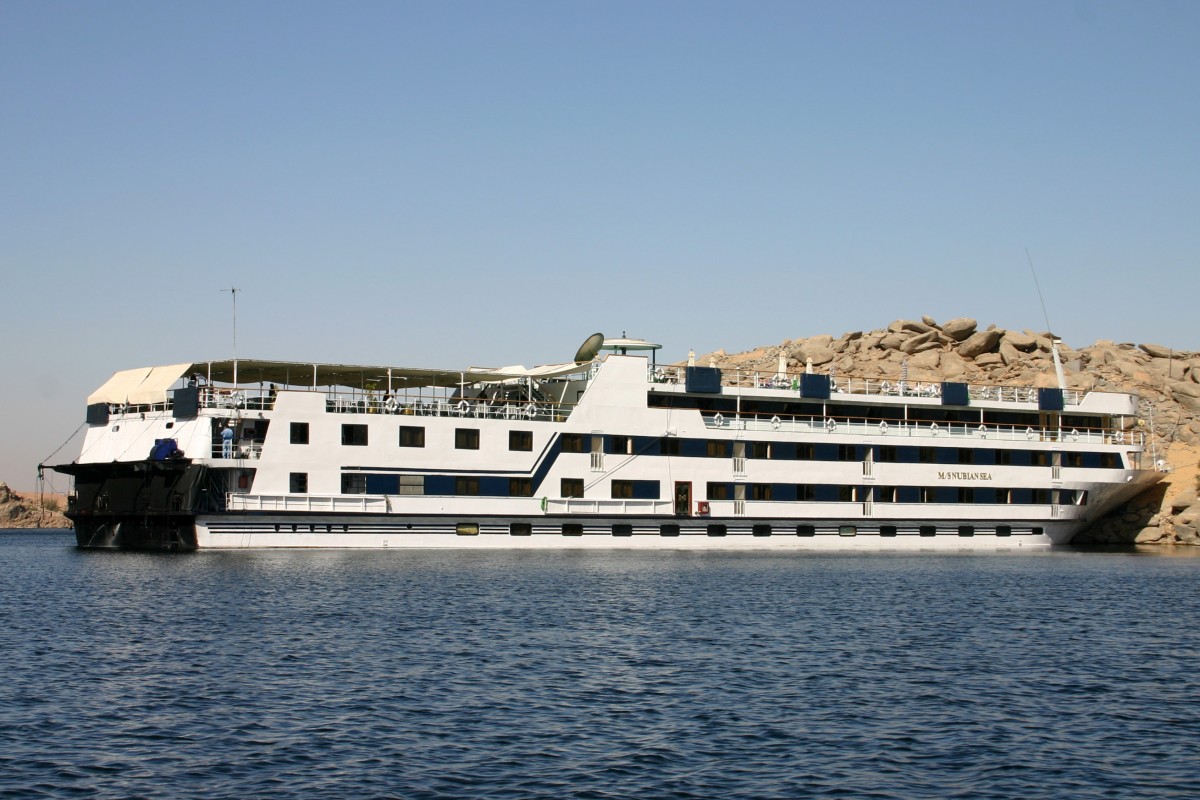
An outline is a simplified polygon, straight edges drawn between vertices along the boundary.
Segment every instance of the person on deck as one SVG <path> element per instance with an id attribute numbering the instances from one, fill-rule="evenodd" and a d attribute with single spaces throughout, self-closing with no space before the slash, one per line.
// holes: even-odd
<path id="1" fill-rule="evenodd" d="M 222 446 L 222 457 L 226 459 L 232 458 L 233 439 L 235 435 L 231 426 L 227 423 L 221 432 Z"/>

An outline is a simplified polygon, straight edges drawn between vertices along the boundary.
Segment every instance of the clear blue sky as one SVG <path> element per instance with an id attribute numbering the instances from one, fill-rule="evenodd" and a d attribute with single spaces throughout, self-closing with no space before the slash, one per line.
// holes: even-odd
<path id="1" fill-rule="evenodd" d="M 238 352 L 244 357 L 450 367 L 564 361 L 593 330 L 658 339 L 670 360 L 722 347 L 733 352 L 796 337 L 882 327 L 895 318 L 969 316 L 1005 327 L 1046 327 L 1024 251 L 1034 259 L 1053 329 L 1076 347 L 1104 338 L 1200 350 L 1194 312 L 1200 285 L 1200 2 L 350 2 L 0 2 L 0 231 L 3 435 L 0 480 L 32 489 L 36 468 L 83 420 L 85 396 L 118 369 L 231 355 L 230 286 L 238 286 Z"/>

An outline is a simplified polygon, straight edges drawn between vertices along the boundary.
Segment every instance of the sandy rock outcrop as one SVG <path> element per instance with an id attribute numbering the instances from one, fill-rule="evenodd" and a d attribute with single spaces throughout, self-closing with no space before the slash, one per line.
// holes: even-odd
<path id="1" fill-rule="evenodd" d="M 36 496 L 13 492 L 7 484 L 0 482 L 0 528 L 70 528 L 72 523 L 59 511 L 65 504 L 64 498 L 57 496 L 51 497 L 41 504 Z"/>

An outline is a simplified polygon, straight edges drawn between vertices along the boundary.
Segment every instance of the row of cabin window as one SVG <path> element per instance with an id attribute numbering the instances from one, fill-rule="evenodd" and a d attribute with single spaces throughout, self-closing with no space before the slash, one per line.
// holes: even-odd
<path id="1" fill-rule="evenodd" d="M 364 424 L 342 424 L 341 444 L 347 446 L 368 446 L 368 426 Z M 421 426 L 399 426 L 398 447 L 421 448 L 425 447 L 425 428 Z M 480 449 L 479 429 L 471 428 L 457 428 L 455 432 L 455 449 Z M 509 451 L 532 451 L 533 436 L 531 431 L 509 431 Z M 292 422 L 290 432 L 290 443 L 296 445 L 306 445 L 310 443 L 309 423 Z"/>
<path id="2" fill-rule="evenodd" d="M 767 537 L 777 534 L 804 537 L 813 537 L 817 535 L 816 525 L 800 524 L 793 527 L 777 528 L 767 523 L 758 523 L 751 526 L 752 536 Z M 515 522 L 509 525 L 509 534 L 515 536 L 532 536 L 532 524 Z M 729 533 L 725 523 L 708 523 L 705 530 L 707 537 L 724 537 Z M 633 525 L 625 523 L 616 523 L 611 526 L 612 537 L 633 537 Z M 563 536 L 583 536 L 584 528 L 581 523 L 562 523 L 561 532 Z M 829 534 L 841 536 L 856 536 L 860 533 L 859 526 L 852 524 L 842 524 Z M 681 526 L 676 523 L 664 523 L 659 526 L 659 535 L 666 537 L 680 536 Z M 998 525 L 993 529 L 982 529 L 998 537 L 1010 537 L 1013 533 L 1012 525 Z M 876 534 L 882 537 L 895 537 L 899 535 L 899 527 L 892 525 L 880 525 Z M 973 537 L 976 533 L 976 525 L 958 525 L 953 533 L 960 537 Z M 934 537 L 939 534 L 935 525 L 921 525 L 915 531 L 921 537 Z M 477 535 L 479 531 L 478 524 L 460 524 L 458 529 L 459 535 Z M 1030 532 L 1034 535 L 1043 535 L 1043 527 L 1033 527 Z"/>
<path id="3" fill-rule="evenodd" d="M 1088 492 L 1082 490 L 978 487 L 906 487 L 806 484 L 770 484 L 746 483 L 746 500 L 757 501 L 863 502 L 869 499 L 881 503 L 955 503 L 1035 505 L 1086 505 Z M 362 474 L 343 474 L 342 479 L 342 494 L 437 495 L 507 497 L 531 497 L 533 493 L 532 479 L 490 476 L 430 476 Z M 613 480 L 610 484 L 610 498 L 660 500 L 660 482 L 651 480 Z M 734 484 L 708 482 L 706 486 L 707 500 L 734 500 Z M 584 498 L 584 480 L 579 478 L 562 478 L 560 488 L 562 498 Z M 307 473 L 291 473 L 290 489 L 294 493 L 307 493 Z"/>
<path id="4" fill-rule="evenodd" d="M 746 457 L 753 459 L 769 460 L 864 461 L 869 453 L 876 463 L 918 463 L 1031 466 L 1046 466 L 1052 464 L 1054 453 L 1044 450 L 1026 450 L 848 444 L 773 442 L 750 441 L 746 443 Z M 733 451 L 732 442 L 727 440 L 682 439 L 675 437 L 643 437 L 603 435 L 603 451 L 610 454 L 666 455 L 671 456 L 729 458 Z M 1115 469 L 1121 467 L 1120 456 L 1115 452 L 1061 452 L 1061 465 L 1066 467 Z M 564 434 L 560 439 L 562 452 L 581 453 L 591 450 L 592 434 Z M 366 446 L 368 442 L 367 426 L 362 424 L 342 424 L 342 445 Z M 421 426 L 399 426 L 399 447 L 425 447 L 425 429 Z M 455 449 L 478 450 L 480 446 L 480 431 L 476 428 L 455 428 Z M 532 431 L 509 431 L 509 451 L 532 451 L 533 443 Z M 291 444 L 307 444 L 309 440 L 308 423 L 292 423 Z"/>

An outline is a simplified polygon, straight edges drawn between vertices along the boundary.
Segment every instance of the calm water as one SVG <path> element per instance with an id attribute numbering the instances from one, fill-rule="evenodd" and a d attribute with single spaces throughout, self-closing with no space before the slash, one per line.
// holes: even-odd
<path id="1" fill-rule="evenodd" d="M 1200 796 L 1200 613 L 1196 604 L 1200 558 L 1135 554 L 877 555 L 392 551 L 203 553 L 183 556 L 77 552 L 70 535 L 5 532 L 0 541 L 0 797 L 207 798 L 499 797 L 504 798 L 1097 797 Z"/>

